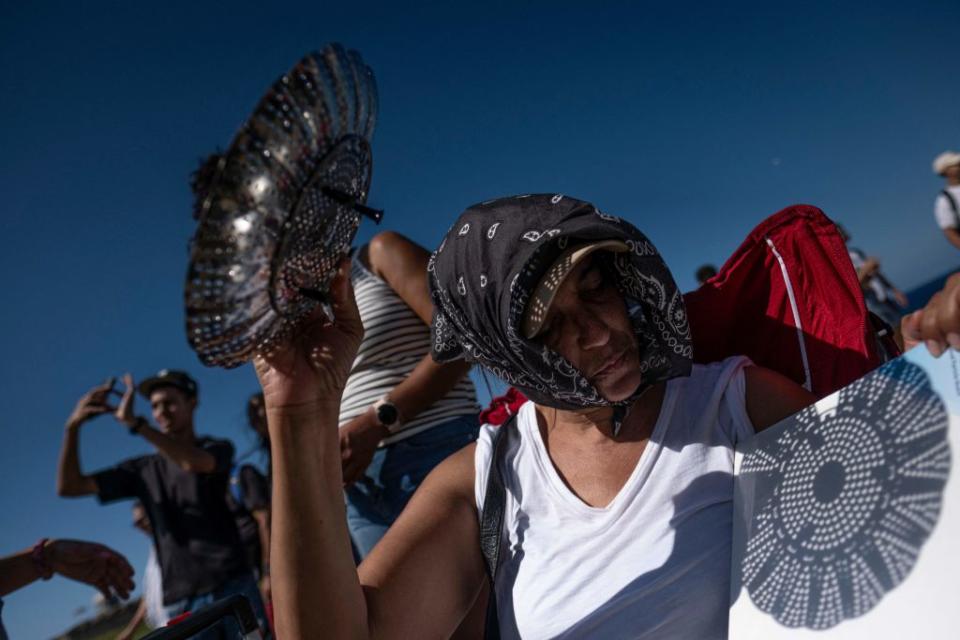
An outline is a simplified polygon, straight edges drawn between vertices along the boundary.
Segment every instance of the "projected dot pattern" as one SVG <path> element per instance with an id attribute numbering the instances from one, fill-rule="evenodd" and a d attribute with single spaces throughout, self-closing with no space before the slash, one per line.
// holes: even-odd
<path id="1" fill-rule="evenodd" d="M 840 392 L 836 410 L 821 415 L 814 405 L 795 415 L 777 437 L 757 446 L 745 455 L 740 474 L 755 481 L 761 500 L 750 525 L 742 580 L 755 605 L 785 626 L 824 629 L 866 613 L 907 577 L 939 517 L 943 490 L 949 475 L 951 458 L 947 437 L 949 416 L 922 368 L 899 358 Z"/>

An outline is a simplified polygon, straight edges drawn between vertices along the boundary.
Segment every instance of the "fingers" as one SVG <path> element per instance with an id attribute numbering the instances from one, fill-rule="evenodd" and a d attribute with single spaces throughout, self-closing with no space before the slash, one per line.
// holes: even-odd
<path id="1" fill-rule="evenodd" d="M 960 350 L 960 274 L 954 274 L 948 280 L 943 290 L 935 294 L 923 309 L 904 318 L 901 322 L 901 331 L 905 342 L 905 346 L 909 348 L 913 343 L 924 342 L 932 355 L 938 358 L 949 346 Z"/>
<path id="2" fill-rule="evenodd" d="M 349 257 L 344 257 L 340 263 L 335 277 L 331 284 L 331 296 L 337 324 L 343 329 L 351 330 L 362 329 L 362 326 L 350 276 L 351 262 Z"/>
<path id="3" fill-rule="evenodd" d="M 134 390 L 134 381 L 132 375 L 128 372 L 124 374 L 123 379 L 126 389 L 126 393 L 132 393 Z"/>

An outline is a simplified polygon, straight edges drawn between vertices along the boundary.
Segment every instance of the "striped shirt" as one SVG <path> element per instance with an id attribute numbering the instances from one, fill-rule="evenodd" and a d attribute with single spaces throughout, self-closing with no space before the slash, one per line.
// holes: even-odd
<path id="1" fill-rule="evenodd" d="M 363 252 L 357 251 L 352 255 L 351 278 L 364 331 L 362 340 L 342 397 L 339 420 L 341 426 L 366 411 L 405 379 L 429 352 L 431 345 L 430 329 L 388 284 L 362 265 L 358 255 Z M 382 441 L 381 446 L 393 443 L 443 423 L 454 417 L 479 413 L 475 387 L 469 377 L 465 374 L 457 385 L 442 398 L 404 423 L 400 432 Z"/>

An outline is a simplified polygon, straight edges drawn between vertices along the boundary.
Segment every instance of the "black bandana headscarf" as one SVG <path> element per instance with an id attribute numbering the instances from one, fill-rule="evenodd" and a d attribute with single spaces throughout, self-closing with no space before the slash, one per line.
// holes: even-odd
<path id="1" fill-rule="evenodd" d="M 528 195 L 495 200 L 472 206 L 459 217 L 429 261 L 428 272 L 434 311 L 432 326 L 433 358 L 439 362 L 463 359 L 480 364 L 539 404 L 564 410 L 600 406 L 627 406 L 651 384 L 690 373 L 692 346 L 683 299 L 664 261 L 648 239 L 630 223 L 602 213 L 590 203 L 559 195 Z M 524 339 L 520 328 L 529 299 L 542 276 L 564 249 L 584 242 L 618 239 L 628 245 L 629 252 L 606 254 L 608 267 L 624 298 L 638 341 L 643 382 L 632 397 L 614 404 L 604 399 L 593 386 L 569 361 L 535 340 Z"/>

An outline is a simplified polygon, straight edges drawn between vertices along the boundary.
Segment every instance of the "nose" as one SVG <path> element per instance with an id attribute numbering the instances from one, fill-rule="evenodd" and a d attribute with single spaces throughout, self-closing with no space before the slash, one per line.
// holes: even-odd
<path id="1" fill-rule="evenodd" d="M 593 349 L 605 346 L 609 340 L 611 333 L 609 328 L 602 318 L 593 313 L 589 310 L 582 310 L 577 315 L 576 321 L 578 342 L 579 347 L 584 350 Z"/>

